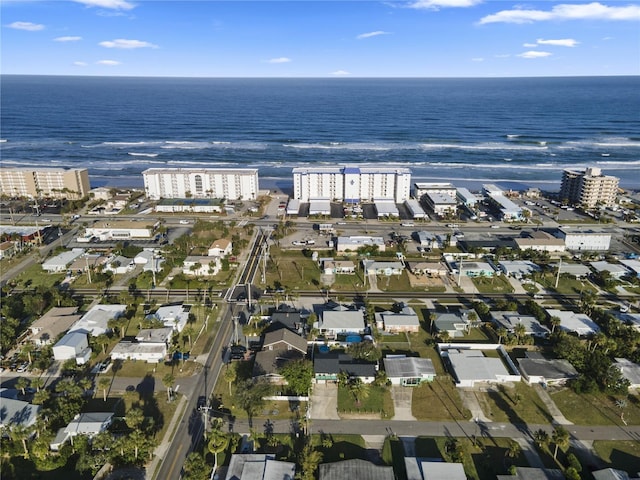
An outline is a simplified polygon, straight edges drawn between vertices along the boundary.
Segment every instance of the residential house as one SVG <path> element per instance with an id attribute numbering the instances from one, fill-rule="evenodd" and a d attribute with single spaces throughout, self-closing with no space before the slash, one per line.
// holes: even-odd
<path id="1" fill-rule="evenodd" d="M 34 405 L 27 402 L 6 396 L 6 389 L 0 393 L 0 430 L 22 427 L 27 428 L 35 424 L 39 413 L 42 407 L 41 405 Z"/>
<path id="2" fill-rule="evenodd" d="M 495 272 L 493 268 L 490 264 L 486 262 L 459 261 L 455 263 L 455 272 L 462 275 L 470 277 L 492 277 Z"/>
<path id="3" fill-rule="evenodd" d="M 109 261 L 109 257 L 105 256 L 101 254 L 97 254 L 85 253 L 71 262 L 68 266 L 68 270 L 73 274 L 81 274 L 86 271 L 90 269 L 95 269 L 104 268 L 103 266 Z"/>
<path id="4" fill-rule="evenodd" d="M 436 277 L 443 276 L 447 275 L 448 271 L 446 267 L 443 263 L 439 262 L 408 262 L 407 264 L 410 271 L 415 275 L 424 275 L 432 277 Z"/>
<path id="5" fill-rule="evenodd" d="M 271 323 L 267 330 L 276 330 L 283 327 L 288 329 L 297 334 L 303 334 L 305 324 L 300 311 L 285 305 L 280 305 L 280 308 L 271 314 Z"/>
<path id="6" fill-rule="evenodd" d="M 640 331 L 640 313 L 617 312 L 615 315 L 619 320 L 625 324 L 634 328 L 635 330 Z"/>
<path id="7" fill-rule="evenodd" d="M 348 374 L 350 378 L 360 378 L 365 383 L 372 383 L 375 379 L 378 364 L 354 360 L 349 354 L 337 352 L 329 352 L 327 353 L 319 353 L 315 355 L 313 359 L 314 365 L 314 375 L 316 383 L 337 382 L 339 372 L 344 372 Z"/>
<path id="8" fill-rule="evenodd" d="M 59 254 L 46 260 L 42 264 L 42 269 L 50 273 L 56 273 L 65 272 L 70 264 L 77 258 L 84 254 L 84 249 L 77 248 L 70 251 L 66 251 Z"/>
<path id="9" fill-rule="evenodd" d="M 508 371 L 502 358 L 490 357 L 485 356 L 482 350 L 478 350 L 467 348 L 457 348 L 453 347 L 445 350 L 441 350 L 441 355 L 449 359 L 457 387 L 472 387 L 477 383 L 501 383 L 520 380 L 520 374 L 512 374 Z M 502 354 L 505 355 L 503 350 Z"/>
<path id="10" fill-rule="evenodd" d="M 158 363 L 164 360 L 167 354 L 167 345 L 163 343 L 145 343 L 126 341 L 122 340 L 115 345 L 111 352 L 111 358 L 114 360 L 136 360 L 144 361 L 148 363 Z"/>
<path id="11" fill-rule="evenodd" d="M 451 480 L 466 480 L 467 477 L 462 463 L 452 463 L 441 461 L 433 461 L 422 458 L 410 457 L 405 457 L 405 465 L 407 476 L 407 480 L 440 480 L 444 479 Z"/>
<path id="12" fill-rule="evenodd" d="M 165 327 L 173 328 L 176 332 L 181 332 L 185 326 L 188 320 L 190 311 L 192 306 L 185 304 L 168 304 L 170 305 L 165 305 L 158 308 L 155 313 L 148 315 L 147 318 L 162 321 Z"/>
<path id="13" fill-rule="evenodd" d="M 570 380 L 577 378 L 579 374 L 569 361 L 562 359 L 546 359 L 538 352 L 527 352 L 526 357 L 517 359 L 519 369 L 523 378 L 528 384 L 557 385 L 563 385 Z"/>
<path id="14" fill-rule="evenodd" d="M 145 249 L 140 252 L 135 256 L 133 260 L 136 265 L 145 265 L 151 261 L 154 257 L 159 256 L 159 252 L 154 249 Z"/>
<path id="15" fill-rule="evenodd" d="M 558 469 L 539 468 L 527 467 L 515 467 L 515 475 L 499 475 L 495 478 L 498 480 L 565 480 L 566 477 L 562 471 Z"/>
<path id="16" fill-rule="evenodd" d="M 605 261 L 590 262 L 591 267 L 599 273 L 604 272 L 609 272 L 611 278 L 617 280 L 618 280 L 624 276 L 629 275 L 630 272 L 623 265 L 615 264 L 610 263 Z"/>
<path id="17" fill-rule="evenodd" d="M 425 382 L 433 381 L 436 375 L 435 368 L 431 359 L 416 357 L 408 357 L 404 355 L 387 355 L 384 359 L 384 365 L 386 374 L 393 385 L 410 386 L 415 386 Z"/>
<path id="18" fill-rule="evenodd" d="M 109 258 L 105 263 L 104 270 L 111 272 L 115 275 L 122 275 L 127 273 L 131 271 L 135 268 L 134 260 L 120 255 L 114 255 Z"/>
<path id="19" fill-rule="evenodd" d="M 365 327 L 364 312 L 361 310 L 352 310 L 340 305 L 331 310 L 326 310 L 321 313 L 321 318 L 318 325 L 319 332 L 333 338 L 340 333 L 362 333 Z"/>
<path id="20" fill-rule="evenodd" d="M 90 334 L 94 337 L 110 332 L 109 321 L 123 316 L 127 307 L 123 304 L 99 304 L 94 306 L 87 312 L 69 329 L 69 333 L 77 331 Z"/>
<path id="21" fill-rule="evenodd" d="M 293 480 L 295 477 L 296 464 L 292 462 L 275 461 L 275 455 L 271 454 L 233 454 L 228 468 L 226 473 L 225 480 Z"/>
<path id="22" fill-rule="evenodd" d="M 630 388 L 635 389 L 640 389 L 640 365 L 637 364 L 627 359 L 623 358 L 615 358 L 615 362 L 614 364 L 620 371 L 624 378 L 626 378 L 630 383 Z"/>
<path id="23" fill-rule="evenodd" d="M 0 259 L 5 258 L 9 258 L 14 255 L 15 251 L 15 244 L 10 241 L 0 242 Z"/>
<path id="24" fill-rule="evenodd" d="M 420 246 L 426 249 L 431 250 L 438 248 L 442 248 L 445 246 L 438 240 L 438 236 L 430 232 L 426 231 L 418 231 L 413 235 L 417 237 L 417 240 Z"/>
<path id="25" fill-rule="evenodd" d="M 90 359 L 91 353 L 91 349 L 88 344 L 87 334 L 81 330 L 68 333 L 59 341 L 53 346 L 53 355 L 55 360 L 60 361 L 75 359 L 77 364 L 80 365 L 84 364 Z"/>
<path id="26" fill-rule="evenodd" d="M 221 269 L 221 264 L 220 257 L 202 256 L 187 256 L 183 263 L 183 274 L 190 276 L 212 276 L 217 274 Z"/>
<path id="27" fill-rule="evenodd" d="M 534 316 L 526 315 L 520 315 L 519 313 L 511 311 L 493 311 L 491 314 L 491 320 L 497 329 L 504 327 L 512 335 L 515 331 L 515 327 L 520 324 L 525 327 L 525 335 L 539 337 L 543 338 L 548 336 L 551 332 L 547 327 L 541 324 Z"/>
<path id="28" fill-rule="evenodd" d="M 514 243 L 516 248 L 523 251 L 528 250 L 552 252 L 564 252 L 566 248 L 564 240 L 556 237 L 547 232 L 539 230 L 537 231 L 523 233 L 523 235 L 514 239 Z"/>
<path id="29" fill-rule="evenodd" d="M 413 308 L 403 304 L 400 312 L 394 312 L 388 311 L 375 313 L 376 322 L 379 329 L 383 329 L 387 332 L 418 332 L 420 328 L 420 322 L 418 317 Z"/>
<path id="30" fill-rule="evenodd" d="M 594 480 L 639 480 L 640 475 L 636 474 L 632 478 L 626 471 L 612 468 L 607 468 L 591 472 Z"/>
<path id="31" fill-rule="evenodd" d="M 365 460 L 359 459 L 353 459 L 330 463 L 323 463 L 319 465 L 319 480 L 352 480 L 356 479 L 379 480 L 395 480 L 395 474 L 392 466 L 380 466 Z"/>
<path id="32" fill-rule="evenodd" d="M 623 260 L 620 260 L 620 263 L 624 265 L 629 271 L 633 273 L 634 276 L 640 277 L 640 261 L 632 259 L 627 259 Z"/>
<path id="33" fill-rule="evenodd" d="M 264 335 L 262 349 L 256 353 L 253 371 L 253 378 L 262 377 L 273 383 L 282 384 L 286 384 L 286 381 L 279 372 L 282 367 L 288 362 L 305 358 L 307 351 L 307 341 L 303 338 L 286 328 L 281 329 L 269 332 Z"/>
<path id="34" fill-rule="evenodd" d="M 72 421 L 65 427 L 59 430 L 55 438 L 50 444 L 51 450 L 56 451 L 70 438 L 73 443 L 73 437 L 81 435 L 91 438 L 107 429 L 111 424 L 114 414 L 111 412 L 90 412 L 76 415 Z"/>
<path id="35" fill-rule="evenodd" d="M 539 266 L 534 263 L 530 261 L 524 260 L 519 260 L 515 261 L 502 261 L 498 262 L 500 269 L 505 275 L 519 279 L 530 275 L 541 270 Z"/>
<path id="36" fill-rule="evenodd" d="M 350 260 L 335 260 L 331 259 L 323 262 L 323 273 L 327 275 L 336 274 L 354 274 L 355 272 L 356 266 L 354 262 Z"/>
<path id="37" fill-rule="evenodd" d="M 371 274 L 387 276 L 396 275 L 401 275 L 404 269 L 404 264 L 399 261 L 386 261 L 366 260 L 362 260 L 362 263 L 365 275 L 369 275 Z"/>
<path id="38" fill-rule="evenodd" d="M 447 332 L 450 338 L 462 338 L 471 326 L 471 324 L 468 318 L 468 314 L 465 310 L 464 312 L 457 312 L 437 313 L 434 322 L 434 326 L 437 332 Z"/>
<path id="39" fill-rule="evenodd" d="M 208 252 L 208 256 L 223 257 L 230 255 L 232 252 L 232 242 L 227 239 L 218 239 L 212 243 L 212 244 L 209 248 Z"/>
<path id="40" fill-rule="evenodd" d="M 561 262 L 563 263 L 554 264 L 550 265 L 557 270 L 559 267 L 560 274 L 567 274 L 572 276 L 578 279 L 582 279 L 587 277 L 592 273 L 588 266 L 582 264 L 576 263 L 569 263 Z"/>
<path id="41" fill-rule="evenodd" d="M 588 315 L 580 313 L 576 313 L 569 311 L 563 311 L 555 309 L 546 309 L 547 314 L 551 317 L 556 317 L 560 318 L 560 323 L 559 328 L 565 331 L 575 333 L 580 336 L 586 336 L 594 334 L 600 331 L 599 327 Z"/>
<path id="42" fill-rule="evenodd" d="M 78 307 L 53 307 L 33 323 L 30 325 L 31 334 L 30 341 L 39 347 L 53 343 L 58 336 L 65 332 L 83 316 L 77 313 Z"/>
<path id="43" fill-rule="evenodd" d="M 157 344 L 162 344 L 169 345 L 174 334 L 174 329 L 170 327 L 164 327 L 166 328 L 145 329 L 141 329 L 137 335 L 136 334 L 135 340 L 140 343 Z"/>

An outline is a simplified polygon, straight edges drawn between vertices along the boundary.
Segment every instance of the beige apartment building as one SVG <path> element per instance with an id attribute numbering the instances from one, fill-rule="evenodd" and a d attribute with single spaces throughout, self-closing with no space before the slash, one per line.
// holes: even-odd
<path id="1" fill-rule="evenodd" d="M 53 169 L 41 168 L 36 170 L 25 168 L 0 168 L 0 190 L 2 194 L 11 197 L 28 197 L 32 198 L 49 197 L 57 198 L 78 199 L 88 195 L 90 188 L 88 169 Z"/>
<path id="2" fill-rule="evenodd" d="M 563 175 L 560 193 L 560 200 L 567 200 L 573 204 L 584 206 L 588 208 L 592 208 L 598 205 L 610 206 L 615 203 L 619 182 L 619 178 L 611 176 L 603 175 L 600 168 L 591 167 L 584 170 L 564 170 Z"/>

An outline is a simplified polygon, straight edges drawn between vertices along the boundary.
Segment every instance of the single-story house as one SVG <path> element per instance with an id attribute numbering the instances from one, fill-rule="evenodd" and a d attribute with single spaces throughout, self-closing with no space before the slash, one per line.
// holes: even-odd
<path id="1" fill-rule="evenodd" d="M 551 317 L 556 317 L 560 318 L 560 323 L 559 328 L 565 331 L 575 333 L 581 336 L 587 336 L 599 332 L 600 328 L 588 315 L 580 313 L 576 313 L 569 311 L 563 311 L 555 309 L 546 309 L 547 314 Z"/>
<path id="2" fill-rule="evenodd" d="M 526 260 L 519 260 L 515 261 L 500 261 L 499 264 L 501 271 L 508 276 L 510 276 L 518 279 L 532 274 L 532 273 L 540 271 L 540 267 L 534 263 L 530 261 Z"/>
<path id="3" fill-rule="evenodd" d="M 376 322 L 379 329 L 383 329 L 388 332 L 418 332 L 420 328 L 420 322 L 418 317 L 413 308 L 403 304 L 402 310 L 398 313 L 389 311 L 375 313 Z"/>
<path id="4" fill-rule="evenodd" d="M 144 361 L 148 363 L 159 363 L 167 356 L 167 345 L 164 343 L 144 343 L 124 341 L 121 341 L 115 345 L 111 352 L 111 358 L 115 360 L 137 360 Z"/>
<path id="5" fill-rule="evenodd" d="M 404 264 L 399 261 L 386 261 L 366 260 L 362 260 L 362 263 L 365 275 L 371 274 L 388 276 L 395 275 L 400 275 L 404 269 Z"/>
<path id="6" fill-rule="evenodd" d="M 232 242 L 227 239 L 218 239 L 212 243 L 208 250 L 208 256 L 224 257 L 230 255 L 232 252 Z"/>
<path id="7" fill-rule="evenodd" d="M 450 338 L 458 338 L 463 337 L 470 327 L 471 325 L 466 312 L 459 312 L 453 313 L 437 313 L 434 322 L 435 329 L 439 332 L 446 331 L 449 335 Z"/>
<path id="8" fill-rule="evenodd" d="M 172 338 L 174 333 L 174 329 L 169 327 L 164 328 L 148 329 L 141 329 L 137 335 L 136 334 L 135 340 L 140 343 L 147 343 L 151 344 L 155 343 L 164 344 L 168 346 Z"/>
<path id="9" fill-rule="evenodd" d="M 535 352 L 527 353 L 527 357 L 517 359 L 519 369 L 524 380 L 529 384 L 558 385 L 563 385 L 568 381 L 577 378 L 579 374 L 570 362 L 564 359 L 546 359 L 540 355 L 534 355 Z"/>
<path id="10" fill-rule="evenodd" d="M 274 454 L 233 454 L 224 480 L 293 480 L 295 477 L 296 464 L 292 462 L 285 462 L 276 460 Z"/>
<path id="11" fill-rule="evenodd" d="M 387 355 L 384 359 L 385 373 L 393 385 L 410 386 L 415 386 L 425 382 L 433 381 L 436 375 L 435 367 L 430 359 L 417 357 L 408 357 L 404 355 Z"/>
<path id="12" fill-rule="evenodd" d="M 327 275 L 336 274 L 354 274 L 355 272 L 356 266 L 354 262 L 350 260 L 335 260 L 330 260 L 323 262 L 323 273 Z"/>
<path id="13" fill-rule="evenodd" d="M 550 334 L 550 330 L 539 322 L 534 316 L 526 315 L 521 315 L 516 312 L 510 311 L 493 311 L 491 314 L 491 322 L 498 328 L 504 327 L 509 333 L 514 333 L 516 325 L 521 324 L 525 326 L 525 334 L 527 335 L 539 337 L 545 337 Z"/>
<path id="14" fill-rule="evenodd" d="M 426 459 L 413 457 L 405 457 L 405 465 L 407 476 L 407 480 L 466 480 L 467 477 L 462 463 L 452 463 L 441 461 L 431 461 Z"/>
<path id="15" fill-rule="evenodd" d="M 279 372 L 282 367 L 288 362 L 305 358 L 307 351 L 307 341 L 287 328 L 281 328 L 281 329 L 265 333 L 262 349 L 256 353 L 253 371 L 253 378 L 263 377 L 267 379 L 271 382 L 281 384 L 286 384 L 286 381 Z"/>
<path id="16" fill-rule="evenodd" d="M 303 327 L 304 322 L 300 311 L 286 305 L 280 305 L 280 308 L 271 314 L 271 324 L 268 328 L 268 330 L 276 330 L 283 326 L 296 333 L 300 333 Z"/>
<path id="17" fill-rule="evenodd" d="M 430 232 L 426 231 L 417 231 L 415 234 L 417 237 L 418 242 L 420 246 L 429 249 L 443 248 L 443 244 L 439 241 L 438 236 Z"/>
<path id="18" fill-rule="evenodd" d="M 627 471 L 611 468 L 607 468 L 591 472 L 592 473 L 594 480 L 638 480 L 638 474 L 633 477 L 630 476 Z"/>
<path id="19" fill-rule="evenodd" d="M 53 355 L 55 360 L 60 361 L 64 361 L 72 359 L 76 359 L 76 362 L 80 365 L 85 363 L 90 359 L 91 351 L 88 344 L 87 333 L 81 331 L 67 332 L 67 334 L 53 346 Z"/>
<path id="20" fill-rule="evenodd" d="M 614 365 L 620 370 L 622 375 L 630 382 L 630 388 L 636 389 L 640 389 L 640 365 L 634 363 L 627 359 L 623 358 L 615 358 L 615 362 Z"/>
<path id="21" fill-rule="evenodd" d="M 183 274 L 191 276 L 212 276 L 217 274 L 221 268 L 221 264 L 220 257 L 202 256 L 187 256 L 183 263 Z"/>
<path id="22" fill-rule="evenodd" d="M 79 257 L 84 254 L 84 249 L 79 248 L 75 248 L 70 251 L 66 251 L 59 254 L 46 260 L 42 264 L 42 269 L 50 273 L 54 273 L 65 272 L 73 261 Z"/>
<path id="23" fill-rule="evenodd" d="M 448 272 L 448 270 L 444 264 L 440 262 L 408 262 L 407 264 L 410 271 L 415 275 L 425 275 L 433 277 L 442 276 L 446 275 Z"/>
<path id="24" fill-rule="evenodd" d="M 106 333 L 111 330 L 108 324 L 110 320 L 117 318 L 124 315 L 127 306 L 123 304 L 99 304 L 94 306 L 87 312 L 83 315 L 81 319 L 72 326 L 69 332 L 79 331 L 90 334 L 95 337 Z"/>
<path id="25" fill-rule="evenodd" d="M 354 360 L 349 354 L 336 352 L 329 352 L 327 353 L 319 353 L 314 356 L 314 375 L 316 383 L 325 383 L 329 381 L 337 381 L 339 372 L 346 372 L 350 378 L 360 378 L 365 383 L 372 383 L 375 379 L 378 364 Z"/>
<path id="26" fill-rule="evenodd" d="M 489 277 L 493 276 L 495 272 L 493 268 L 489 263 L 485 262 L 477 262 L 467 261 L 459 262 L 459 261 L 455 263 L 455 269 L 458 274 L 461 272 L 462 275 L 470 277 Z"/>
<path id="27" fill-rule="evenodd" d="M 457 387 L 472 387 L 477 383 L 503 383 L 509 381 L 513 381 L 516 376 L 519 380 L 519 375 L 510 374 L 501 358 L 487 357 L 483 354 L 482 350 L 450 348 L 440 354 L 449 359 L 452 368 Z"/>
<path id="28" fill-rule="evenodd" d="M 558 469 L 523 467 L 515 467 L 515 475 L 497 475 L 496 480 L 565 480 L 566 478 L 563 472 Z"/>
<path id="29" fill-rule="evenodd" d="M 90 438 L 106 430 L 111 424 L 113 416 L 113 412 L 92 412 L 88 413 L 83 413 L 76 415 L 74 419 L 65 427 L 59 430 L 55 438 L 50 444 L 51 450 L 56 451 L 70 438 L 80 435 L 86 436 Z"/>
<path id="30" fill-rule="evenodd" d="M 145 265 L 149 262 L 155 257 L 159 256 L 159 252 L 154 249 L 145 249 L 139 253 L 135 256 L 133 260 L 136 265 Z"/>
<path id="31" fill-rule="evenodd" d="M 188 320 L 190 311 L 192 306 L 185 304 L 170 304 L 158 308 L 155 313 L 148 315 L 147 318 L 151 319 L 155 319 L 163 322 L 164 326 L 172 328 L 177 332 L 181 332 L 185 326 Z"/>
<path id="32" fill-rule="evenodd" d="M 0 243 L 0 259 L 3 258 L 9 258 L 14 255 L 15 251 L 15 245 L 13 242 L 9 241 L 5 241 L 5 242 Z"/>
<path id="33" fill-rule="evenodd" d="M 638 313 L 620 312 L 616 312 L 615 315 L 619 320 L 627 325 L 632 326 L 636 330 L 640 331 L 640 314 Z"/>
<path id="34" fill-rule="evenodd" d="M 131 271 L 135 268 L 134 260 L 120 255 L 112 256 L 113 257 L 108 258 L 105 264 L 104 270 L 112 272 L 115 275 L 122 275 L 127 273 Z"/>
<path id="35" fill-rule="evenodd" d="M 609 272 L 611 278 L 618 280 L 622 277 L 628 275 L 630 273 L 625 266 L 617 264 L 613 264 L 605 261 L 590 262 L 591 267 L 599 273 L 605 271 Z"/>
<path id="36" fill-rule="evenodd" d="M 75 323 L 81 318 L 81 314 L 77 314 L 78 307 L 53 307 L 38 319 L 29 327 L 31 331 L 30 341 L 37 346 L 43 346 L 51 343 L 61 334 L 65 332 Z"/>
<path id="37" fill-rule="evenodd" d="M 640 277 L 640 261 L 632 259 L 626 259 L 624 260 L 620 260 L 620 263 L 624 265 L 629 271 L 633 272 L 633 274 L 639 277 Z"/>
<path id="38" fill-rule="evenodd" d="M 395 475 L 392 466 L 382 466 L 376 465 L 368 461 L 360 459 L 353 459 L 330 463 L 323 463 L 319 465 L 319 480 L 352 480 L 356 479 L 379 480 L 395 480 Z"/>
<path id="39" fill-rule="evenodd" d="M 377 246 L 379 252 L 385 252 L 385 243 L 383 237 L 361 236 L 338 236 L 336 239 L 336 252 L 341 253 L 351 252 L 355 253 L 359 248 L 367 246 Z"/>
<path id="40" fill-rule="evenodd" d="M 340 305 L 332 310 L 326 310 L 321 313 L 321 318 L 318 324 L 318 328 L 321 333 L 330 336 L 334 336 L 340 333 L 362 333 L 365 327 L 364 312 L 361 310 L 352 310 Z"/>
<path id="41" fill-rule="evenodd" d="M 533 232 L 528 232 L 522 236 L 514 239 L 514 243 L 516 248 L 523 251 L 528 250 L 552 252 L 564 252 L 566 249 L 564 240 L 556 237 L 547 232 L 541 231 L 535 231 Z"/>
<path id="42" fill-rule="evenodd" d="M 30 427 L 36 422 L 38 415 L 42 407 L 41 405 L 34 405 L 24 401 L 18 400 L 14 398 L 9 398 L 3 395 L 0 400 L 0 428 L 11 428 L 16 426 L 23 427 Z"/>
<path id="43" fill-rule="evenodd" d="M 105 265 L 108 261 L 110 257 L 100 254 L 85 253 L 85 254 L 77 258 L 68 266 L 68 270 L 72 272 L 72 274 L 85 272 L 89 269 L 97 269 Z"/>
<path id="44" fill-rule="evenodd" d="M 560 270 L 560 274 L 567 274 L 573 276 L 578 279 L 585 278 L 592 273 L 588 266 L 581 264 L 572 263 L 568 263 L 562 262 L 562 264 L 552 264 L 551 266 L 555 268 Z"/>

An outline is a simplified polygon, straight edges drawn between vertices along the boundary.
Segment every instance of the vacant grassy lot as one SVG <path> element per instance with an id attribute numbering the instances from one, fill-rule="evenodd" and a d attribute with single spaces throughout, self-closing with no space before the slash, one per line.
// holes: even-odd
<path id="1" fill-rule="evenodd" d="M 495 275 L 491 277 L 477 277 L 471 278 L 474 284 L 480 293 L 513 293 L 513 288 L 507 279 L 503 275 L 497 276 Z"/>
<path id="2" fill-rule="evenodd" d="M 467 420 L 471 418 L 471 414 L 463 405 L 459 393 L 453 383 L 449 376 L 439 376 L 429 383 L 424 383 L 418 387 L 414 387 L 412 403 L 412 415 L 419 420 L 435 421 L 456 419 L 454 420 Z"/>
<path id="3" fill-rule="evenodd" d="M 319 445 L 318 449 L 323 453 L 323 459 L 322 463 L 331 463 L 348 459 L 368 459 L 368 454 L 365 445 L 364 439 L 359 435 L 321 434 L 323 435 L 313 435 L 312 437 L 315 444 Z"/>
<path id="4" fill-rule="evenodd" d="M 345 387 L 339 386 L 338 391 L 338 412 L 345 414 L 379 414 L 381 418 L 392 418 L 394 415 L 393 401 L 389 389 L 372 385 L 368 385 L 368 396 L 357 403 L 353 394 Z"/>
<path id="5" fill-rule="evenodd" d="M 593 442 L 593 448 L 601 459 L 608 464 L 609 467 L 626 471 L 632 476 L 640 471 L 640 442 L 636 441 L 608 441 L 598 440 Z"/>
<path id="6" fill-rule="evenodd" d="M 499 388 L 492 388 L 486 392 L 477 392 L 476 396 L 485 415 L 495 422 L 522 423 L 545 424 L 551 422 L 552 418 L 546 407 L 533 388 L 522 382 L 518 382 L 507 386 L 499 386 Z"/>
<path id="7" fill-rule="evenodd" d="M 615 405 L 619 398 L 604 394 L 577 394 L 568 388 L 551 393 L 551 397 L 566 418 L 576 424 L 591 425 L 623 425 L 619 414 L 624 413 L 624 418 L 628 425 L 640 425 L 640 401 L 637 395 L 629 395 L 625 398 L 626 406 L 622 409 Z"/>
<path id="8" fill-rule="evenodd" d="M 39 286 L 51 287 L 58 282 L 61 282 L 65 277 L 67 273 L 48 273 L 42 269 L 41 263 L 37 263 L 30 266 L 15 277 L 14 280 L 20 285 L 33 288 Z"/>

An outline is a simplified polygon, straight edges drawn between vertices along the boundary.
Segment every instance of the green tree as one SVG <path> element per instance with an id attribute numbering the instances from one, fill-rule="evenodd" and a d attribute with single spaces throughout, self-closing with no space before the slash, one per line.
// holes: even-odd
<path id="1" fill-rule="evenodd" d="M 316 471 L 323 458 L 323 454 L 314 447 L 309 438 L 300 453 L 298 462 L 301 468 L 301 470 L 297 476 L 298 480 L 315 480 L 316 475 Z"/>
<path id="2" fill-rule="evenodd" d="M 224 380 L 228 382 L 229 388 L 229 395 L 233 394 L 232 393 L 232 384 L 237 378 L 237 372 L 234 364 L 228 364 L 224 372 L 223 376 Z"/>
<path id="3" fill-rule="evenodd" d="M 27 446 L 27 439 L 31 436 L 32 432 L 30 428 L 20 424 L 17 424 L 12 426 L 9 430 L 9 436 L 13 442 L 20 442 L 22 445 L 24 453 L 23 455 L 25 459 L 29 457 L 29 452 Z"/>
<path id="4" fill-rule="evenodd" d="M 23 396 L 24 394 L 25 396 L 25 390 L 30 384 L 30 380 L 26 377 L 19 377 L 15 385 L 17 389 L 21 390 Z"/>
<path id="5" fill-rule="evenodd" d="M 516 441 L 515 440 L 511 440 L 507 449 L 505 453 L 506 457 L 512 459 L 517 458 L 522 452 L 522 448 L 520 444 Z"/>
<path id="6" fill-rule="evenodd" d="M 381 350 L 372 342 L 360 342 L 358 343 L 352 343 L 347 347 L 346 351 L 355 359 L 369 361 L 373 362 L 379 360 L 382 356 Z"/>
<path id="7" fill-rule="evenodd" d="M 229 435 L 222 431 L 222 419 L 216 418 L 207 443 L 207 450 L 214 455 L 214 464 L 213 471 L 216 472 L 218 465 L 218 454 L 224 452 L 228 448 L 230 441 Z"/>
<path id="8" fill-rule="evenodd" d="M 514 333 L 516 337 L 518 344 L 521 345 L 523 339 L 526 335 L 526 328 L 524 324 L 520 323 L 518 323 L 514 328 Z"/>
<path id="9" fill-rule="evenodd" d="M 549 434 L 544 430 L 543 429 L 539 429 L 534 432 L 533 437 L 536 444 L 539 448 L 547 448 L 549 444 L 550 440 Z"/>
<path id="10" fill-rule="evenodd" d="M 254 383 L 252 379 L 248 379 L 237 384 L 236 393 L 236 399 L 239 406 L 244 410 L 245 410 L 249 418 L 250 427 L 251 426 L 253 418 L 257 412 L 261 410 L 265 402 L 264 397 L 269 394 L 270 388 L 269 384 L 264 381 L 259 381 Z"/>
<path id="11" fill-rule="evenodd" d="M 167 401 L 170 402 L 171 400 L 171 393 L 172 387 L 175 381 L 175 377 L 170 373 L 168 373 L 163 376 L 162 381 L 164 385 L 167 389 Z"/>
<path id="12" fill-rule="evenodd" d="M 210 468 L 206 463 L 203 455 L 198 452 L 192 452 L 187 457 L 183 467 L 184 475 L 182 476 L 183 480 L 209 480 L 210 476 Z"/>
<path id="13" fill-rule="evenodd" d="M 360 405 L 361 401 L 367 399 L 369 395 L 369 386 L 362 381 L 358 376 L 350 381 L 348 388 L 350 392 L 353 396 L 357 405 Z"/>
<path id="14" fill-rule="evenodd" d="M 31 380 L 31 386 L 36 389 L 37 393 L 38 392 L 44 387 L 45 381 L 42 377 L 33 377 Z"/>
<path id="15" fill-rule="evenodd" d="M 109 343 L 110 339 L 109 338 L 106 334 L 101 334 L 97 336 L 95 340 L 96 344 L 102 347 L 102 354 L 106 353 L 106 347 Z"/>
<path id="16" fill-rule="evenodd" d="M 309 393 L 314 375 L 313 365 L 311 361 L 304 359 L 286 362 L 281 369 L 279 373 L 283 376 L 292 392 L 297 395 L 303 395 Z"/>
<path id="17" fill-rule="evenodd" d="M 128 427 L 132 430 L 138 430 L 144 421 L 145 418 L 142 409 L 138 407 L 134 407 L 129 410 L 126 414 L 124 420 Z"/>
<path id="18" fill-rule="evenodd" d="M 111 384 L 111 380 L 109 377 L 105 376 L 101 376 L 100 378 L 99 376 L 98 384 L 99 388 L 103 390 L 103 401 L 106 402 L 106 398 L 107 390 L 110 386 Z"/>
<path id="19" fill-rule="evenodd" d="M 559 425 L 554 428 L 551 438 L 555 446 L 554 451 L 554 460 L 556 459 L 558 448 L 565 449 L 569 444 L 570 436 L 568 431 L 562 426 Z"/>

